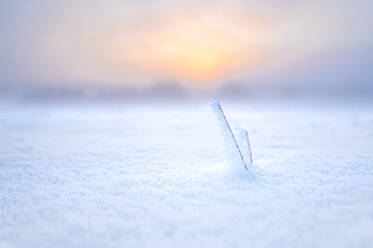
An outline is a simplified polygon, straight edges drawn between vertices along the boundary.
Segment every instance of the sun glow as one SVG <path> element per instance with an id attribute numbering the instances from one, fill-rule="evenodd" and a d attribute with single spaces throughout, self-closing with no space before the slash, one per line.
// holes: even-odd
<path id="1" fill-rule="evenodd" d="M 254 64 L 263 59 L 265 53 L 263 48 L 268 47 L 268 42 L 271 38 L 272 33 L 269 25 L 256 19 L 237 20 L 231 17 L 231 21 L 227 22 L 225 18 L 219 17 L 211 17 L 207 20 L 203 19 L 192 20 L 179 18 L 171 21 L 172 25 L 152 30 L 146 33 L 135 42 L 137 47 L 131 54 L 127 54 L 129 60 L 135 61 L 139 64 L 143 64 L 152 62 L 149 68 L 159 73 L 160 76 L 203 83 L 209 83 L 225 76 L 237 69 L 241 66 Z M 127 44 L 124 48 L 128 48 Z"/>
<path id="2" fill-rule="evenodd" d="M 172 80 L 180 82 L 208 84 L 228 79 L 238 71 L 246 71 L 266 59 L 268 52 L 273 48 L 274 40 L 274 27 L 266 20 L 257 16 L 225 11 L 221 13 L 203 12 L 193 15 L 176 13 L 172 14 L 158 13 L 147 14 L 157 21 L 152 22 L 144 21 L 136 16 L 127 17 L 127 19 L 108 19 L 102 20 L 102 28 L 93 30 L 91 23 L 81 24 L 76 30 L 72 29 L 66 30 L 63 25 L 74 27 L 75 19 L 84 19 L 80 11 L 75 18 L 64 18 L 73 22 L 69 25 L 61 22 L 61 26 L 54 27 L 48 35 L 42 37 L 49 37 L 46 43 L 51 61 L 49 65 L 57 64 L 53 67 L 65 69 L 57 77 L 72 81 L 77 80 L 84 82 L 100 81 L 111 82 L 145 82 L 153 83 L 159 80 Z M 53 46 L 48 48 L 48 44 Z"/>
<path id="3" fill-rule="evenodd" d="M 175 37 L 163 36 L 162 43 L 155 52 L 163 61 L 164 69 L 174 77 L 179 77 L 191 80 L 206 82 L 214 80 L 233 69 L 234 65 L 239 63 L 241 60 L 240 55 L 235 51 L 224 44 L 226 42 L 221 35 L 203 35 L 194 29 L 195 33 L 193 36 L 181 36 Z"/>

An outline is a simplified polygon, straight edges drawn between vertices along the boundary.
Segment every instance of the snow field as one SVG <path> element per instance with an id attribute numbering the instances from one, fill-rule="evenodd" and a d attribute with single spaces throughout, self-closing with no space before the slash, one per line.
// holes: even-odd
<path id="1" fill-rule="evenodd" d="M 224 110 L 230 122 L 248 130 L 255 165 L 258 169 L 257 176 L 251 180 L 231 176 L 216 122 L 207 105 L 144 106 L 70 107 L 28 107 L 2 106 L 0 113 L 0 247 L 246 247 L 371 247 L 373 243 L 373 111 L 367 108 L 295 106 L 289 105 L 242 105 L 224 104 Z"/>

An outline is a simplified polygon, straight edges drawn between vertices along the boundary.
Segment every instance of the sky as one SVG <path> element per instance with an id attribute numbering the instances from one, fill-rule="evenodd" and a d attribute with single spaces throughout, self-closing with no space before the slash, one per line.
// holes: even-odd
<path id="1" fill-rule="evenodd" d="M 246 1 L 232 0 L 180 1 L 162 0 L 158 1 L 94 0 L 14 0 L 0 2 L 0 26 L 2 35 L 0 45 L 0 97 L 20 96 L 39 99 L 51 96 L 64 98 L 85 95 L 97 95 L 107 98 L 141 96 L 146 99 L 158 95 L 178 98 L 186 92 L 198 95 L 214 92 L 234 98 L 266 92 L 288 94 L 299 92 L 314 95 L 321 93 L 326 95 L 373 95 L 373 58 L 373 18 L 370 13 L 373 6 L 373 2 L 365 0 L 349 1 L 318 0 L 312 1 Z"/>

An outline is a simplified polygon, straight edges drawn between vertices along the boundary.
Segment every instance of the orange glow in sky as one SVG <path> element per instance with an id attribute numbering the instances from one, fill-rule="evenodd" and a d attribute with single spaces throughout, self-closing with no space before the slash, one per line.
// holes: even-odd
<path id="1" fill-rule="evenodd" d="M 128 49 L 133 46 L 137 48 L 131 50 L 137 52 L 126 54 L 128 60 L 133 61 L 138 61 L 138 64 L 146 64 L 152 61 L 154 62 L 148 66 L 164 76 L 200 82 L 205 83 L 219 78 L 225 75 L 244 63 L 252 63 L 256 61 L 260 55 L 260 46 L 255 38 L 250 40 L 245 33 L 235 33 L 231 30 L 222 29 L 219 20 L 212 20 L 215 22 L 205 24 L 196 22 L 191 20 L 174 20 L 172 25 L 163 28 L 159 30 L 152 30 L 144 35 L 137 43 L 126 47 Z M 252 36 L 261 35 L 257 27 L 251 26 L 246 26 L 247 30 Z"/>
<path id="2" fill-rule="evenodd" d="M 54 27 L 48 35 L 54 39 L 47 42 L 51 46 L 48 52 L 52 60 L 61 64 L 56 66 L 68 68 L 63 76 L 70 80 L 78 79 L 82 81 L 125 81 L 132 77 L 137 82 L 142 81 L 172 80 L 183 82 L 207 84 L 221 80 L 242 67 L 254 65 L 265 59 L 274 40 L 273 26 L 258 17 L 229 14 L 213 14 L 206 15 L 198 15 L 192 16 L 184 15 L 164 15 L 155 19 L 163 19 L 161 23 L 150 24 L 135 20 L 132 27 L 127 22 L 107 21 L 104 31 L 90 30 L 71 35 L 74 29 L 66 30 L 62 27 Z M 77 54 L 83 55 L 74 59 Z M 59 48 L 54 46 L 59 43 Z M 68 31 L 70 35 L 63 33 Z M 72 52 L 66 53 L 66 49 Z"/>
<path id="3" fill-rule="evenodd" d="M 333 42 L 330 30 L 336 30 L 326 26 L 324 20 L 314 20 L 312 14 L 307 18 L 297 16 L 287 15 L 264 6 L 252 6 L 242 10 L 240 5 L 213 7 L 217 5 L 204 6 L 196 2 L 171 7 L 164 5 L 116 2 L 115 4 L 104 1 L 92 0 L 96 4 L 88 4 L 92 1 L 69 2 L 64 10 L 56 9 L 56 12 L 48 12 L 34 20 L 32 27 L 25 26 L 23 30 L 27 30 L 25 38 L 28 42 L 23 51 L 16 48 L 14 53 L 17 69 L 17 80 L 32 80 L 40 82 L 57 83 L 71 82 L 75 85 L 126 85 L 140 87 L 145 87 L 160 81 L 169 81 L 193 84 L 211 85 L 232 80 L 245 80 L 253 73 L 272 66 L 267 65 L 286 63 L 286 58 L 299 57 L 328 46 Z M 307 36 L 306 32 L 314 32 Z"/>

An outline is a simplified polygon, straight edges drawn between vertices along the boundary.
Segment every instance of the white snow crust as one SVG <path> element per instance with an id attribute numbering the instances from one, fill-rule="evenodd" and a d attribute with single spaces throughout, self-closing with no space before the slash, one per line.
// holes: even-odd
<path id="1" fill-rule="evenodd" d="M 255 180 L 233 177 L 229 173 L 229 164 L 222 151 L 221 140 L 216 122 L 207 105 L 174 105 L 92 106 L 88 107 L 0 106 L 0 247 L 62 247 L 275 247 L 373 247 L 373 108 L 335 105 L 324 106 L 281 104 L 223 104 L 230 121 L 248 131 L 254 158 L 254 165 L 261 169 Z"/>

